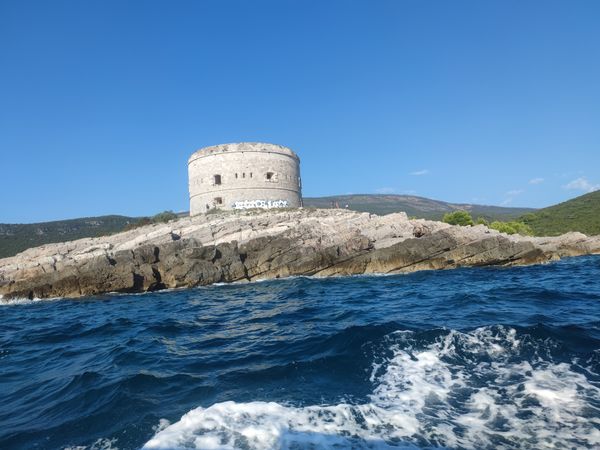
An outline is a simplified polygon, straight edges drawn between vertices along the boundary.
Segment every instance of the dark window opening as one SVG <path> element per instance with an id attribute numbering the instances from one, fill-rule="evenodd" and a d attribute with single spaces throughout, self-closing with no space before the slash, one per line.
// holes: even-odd
<path id="1" fill-rule="evenodd" d="M 245 178 L 245 173 L 243 173 L 242 176 L 242 178 Z"/>
<path id="2" fill-rule="evenodd" d="M 221 205 L 223 202 L 222 197 L 217 197 L 214 199 L 214 203 L 217 205 Z"/>
<path id="3" fill-rule="evenodd" d="M 267 172 L 266 175 L 266 179 L 268 180 L 272 180 L 274 173 L 272 172 Z"/>
<path id="4" fill-rule="evenodd" d="M 214 175 L 214 184 L 217 185 L 221 185 L 222 181 L 221 179 L 221 175 L 217 174 L 218 175 Z"/>
<path id="5" fill-rule="evenodd" d="M 236 172 L 235 176 L 236 180 L 238 178 L 238 174 Z"/>
<path id="6" fill-rule="evenodd" d="M 252 178 L 252 172 L 250 172 L 250 178 Z"/>

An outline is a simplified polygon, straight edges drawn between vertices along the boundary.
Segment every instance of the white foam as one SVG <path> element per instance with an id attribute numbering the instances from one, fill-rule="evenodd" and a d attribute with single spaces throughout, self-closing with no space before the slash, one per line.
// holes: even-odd
<path id="1" fill-rule="evenodd" d="M 411 448 L 427 446 L 433 448 L 456 447 L 469 448 L 519 448 L 594 447 L 600 445 L 600 416 L 595 406 L 600 402 L 600 390 L 570 364 L 518 357 L 524 345 L 512 328 L 482 328 L 466 334 L 452 331 L 432 344 L 418 347 L 411 332 L 402 332 L 388 336 L 393 357 L 386 361 L 376 361 L 371 378 L 376 385 L 368 402 L 358 405 L 342 403 L 335 405 L 296 407 L 270 402 L 223 402 L 188 412 L 179 421 L 159 432 L 145 445 L 144 449 L 171 449 L 188 448 L 211 449 L 348 448 Z"/>
<path id="2" fill-rule="evenodd" d="M 64 450 L 118 450 L 118 447 L 115 447 L 117 440 L 116 438 L 110 439 L 106 438 L 104 439 L 100 438 L 102 439 L 97 439 L 94 443 L 89 446 L 69 446 L 64 448 Z"/>
<path id="3" fill-rule="evenodd" d="M 24 305 L 32 304 L 40 302 L 44 302 L 62 300 L 65 298 L 56 297 L 54 298 L 43 298 L 45 299 L 35 298 L 31 299 L 27 298 L 19 298 L 21 297 L 13 298 L 8 298 L 6 299 L 0 296 L 0 306 Z"/>

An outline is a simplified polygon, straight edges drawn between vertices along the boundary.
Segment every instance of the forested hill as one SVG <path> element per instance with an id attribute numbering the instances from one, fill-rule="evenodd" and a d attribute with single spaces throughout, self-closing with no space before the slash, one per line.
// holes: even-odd
<path id="1" fill-rule="evenodd" d="M 93 217 L 29 224 L 0 224 L 0 258 L 11 256 L 26 249 L 49 243 L 68 241 L 86 237 L 91 237 L 107 235 L 123 230 L 128 225 L 138 220 L 137 218 L 114 215 Z"/>
<path id="2" fill-rule="evenodd" d="M 578 231 L 590 235 L 600 235 L 600 191 L 595 191 L 553 206 L 541 209 L 532 213 L 528 213 L 519 219 L 529 225 L 532 229 L 535 235 L 548 235 L 546 236 L 559 235 L 571 231 Z"/>

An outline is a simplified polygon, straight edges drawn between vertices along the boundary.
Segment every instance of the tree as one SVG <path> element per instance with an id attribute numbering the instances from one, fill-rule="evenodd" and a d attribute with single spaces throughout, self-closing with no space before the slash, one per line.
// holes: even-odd
<path id="1" fill-rule="evenodd" d="M 459 210 L 454 212 L 445 214 L 443 217 L 443 222 L 453 225 L 470 226 L 475 225 L 471 215 L 466 211 Z"/>

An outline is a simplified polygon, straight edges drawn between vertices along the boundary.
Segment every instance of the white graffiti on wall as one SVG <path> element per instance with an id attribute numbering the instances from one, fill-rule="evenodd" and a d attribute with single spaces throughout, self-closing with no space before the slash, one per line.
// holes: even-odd
<path id="1" fill-rule="evenodd" d="M 236 201 L 233 205 L 233 209 L 249 209 L 260 208 L 264 209 L 277 208 L 283 208 L 288 207 L 289 204 L 287 200 L 246 200 L 242 201 Z"/>

